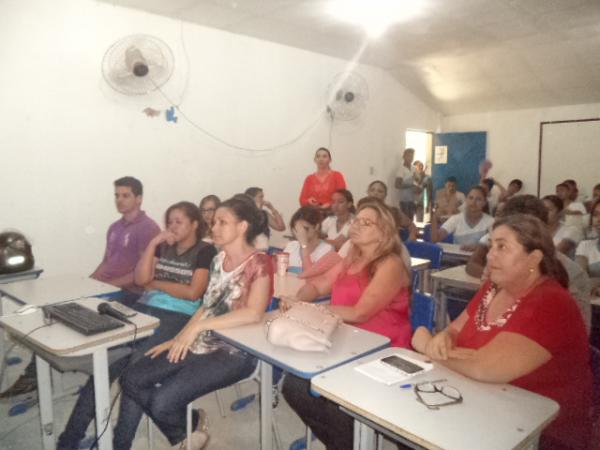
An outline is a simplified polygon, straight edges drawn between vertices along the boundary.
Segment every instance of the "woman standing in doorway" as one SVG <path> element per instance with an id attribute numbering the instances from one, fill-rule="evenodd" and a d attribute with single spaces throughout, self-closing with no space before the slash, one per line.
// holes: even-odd
<path id="1" fill-rule="evenodd" d="M 346 183 L 344 177 L 340 172 L 332 170 L 330 166 L 332 160 L 330 151 L 322 146 L 316 151 L 314 159 L 317 166 L 317 172 L 307 176 L 304 182 L 300 196 L 300 202 L 301 206 L 315 206 L 326 210 L 330 208 L 332 201 L 332 195 L 337 189 L 346 189 Z"/>

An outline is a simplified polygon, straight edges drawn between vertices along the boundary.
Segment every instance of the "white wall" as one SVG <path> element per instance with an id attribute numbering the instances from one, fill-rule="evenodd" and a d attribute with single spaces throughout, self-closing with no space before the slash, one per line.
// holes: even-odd
<path id="1" fill-rule="evenodd" d="M 295 144 L 266 155 L 253 155 L 230 149 L 212 141 L 180 117 L 177 124 L 165 122 L 164 118 L 147 118 L 141 111 L 148 106 L 161 110 L 169 106 L 158 93 L 142 98 L 127 98 L 106 87 L 100 71 L 103 54 L 114 41 L 129 34 L 147 33 L 165 40 L 175 53 L 176 71 L 164 90 L 189 116 L 211 132 L 238 145 L 250 147 L 272 146 L 293 138 L 324 111 L 324 91 L 333 76 L 347 67 L 346 61 L 189 24 L 152 15 L 84 0 L 4 0 L 0 7 L 0 150 L 2 158 L 2 187 L 0 191 L 0 229 L 9 227 L 23 230 L 33 242 L 37 263 L 49 274 L 68 272 L 90 273 L 102 256 L 106 227 L 118 217 L 114 209 L 112 180 L 124 175 L 138 176 L 145 184 L 145 210 L 159 222 L 168 204 L 184 199 L 196 202 L 204 195 L 213 192 L 224 198 L 253 184 L 264 187 L 267 197 L 283 211 L 287 221 L 297 205 L 297 198 L 304 176 L 314 169 L 312 159 L 315 148 L 329 142 L 329 123 L 325 119 Z M 405 128 L 437 129 L 439 116 L 379 69 L 360 65 L 356 70 L 368 80 L 371 98 L 367 111 L 358 122 L 336 125 L 332 132 L 334 167 L 346 174 L 350 189 L 360 198 L 370 180 L 379 177 L 391 182 L 399 151 L 403 148 Z M 191 65 L 187 66 L 181 38 L 181 29 Z M 183 98 L 182 93 L 187 76 L 190 82 Z"/>
<path id="2" fill-rule="evenodd" d="M 536 109 L 516 110 L 495 112 L 447 116 L 442 119 L 442 131 L 447 132 L 478 131 L 487 131 L 487 143 L 488 157 L 495 164 L 490 174 L 505 184 L 515 177 L 523 180 L 525 193 L 537 194 L 537 182 L 540 122 L 550 121 L 582 119 L 600 117 L 600 104 L 588 104 Z M 563 159 L 555 161 L 556 165 L 563 165 L 565 170 L 565 178 L 571 178 L 578 179 L 576 175 L 571 176 L 573 172 L 577 170 L 577 163 L 569 158 L 568 147 Z M 582 191 L 589 194 L 593 186 L 582 186 Z"/>

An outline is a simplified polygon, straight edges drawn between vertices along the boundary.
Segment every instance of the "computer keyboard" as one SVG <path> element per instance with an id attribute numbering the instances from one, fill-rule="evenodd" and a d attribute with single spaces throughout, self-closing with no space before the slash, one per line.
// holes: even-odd
<path id="1" fill-rule="evenodd" d="M 93 335 L 125 326 L 123 322 L 106 315 L 99 314 L 98 312 L 72 302 L 56 305 L 47 306 L 43 308 L 46 315 L 56 319 L 71 328 L 85 335 Z"/>

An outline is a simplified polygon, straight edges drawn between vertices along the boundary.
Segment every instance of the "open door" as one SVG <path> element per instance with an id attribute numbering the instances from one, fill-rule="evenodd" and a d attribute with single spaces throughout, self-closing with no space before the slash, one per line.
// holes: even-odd
<path id="1" fill-rule="evenodd" d="M 473 185 L 479 184 L 480 179 L 479 168 L 480 164 L 486 157 L 487 132 L 458 132 L 456 133 L 434 133 L 434 143 L 432 167 L 432 181 L 434 194 L 439 189 L 443 188 L 445 182 L 448 177 L 453 176 L 457 179 L 457 189 L 466 194 Z"/>

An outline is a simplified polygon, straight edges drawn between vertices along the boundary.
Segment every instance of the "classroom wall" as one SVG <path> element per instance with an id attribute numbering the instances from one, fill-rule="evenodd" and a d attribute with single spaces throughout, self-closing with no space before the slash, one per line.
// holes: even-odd
<path id="1" fill-rule="evenodd" d="M 540 122 L 550 121 L 582 119 L 600 117 L 600 104 L 587 104 L 533 109 L 515 110 L 448 116 L 442 118 L 442 131 L 447 132 L 476 131 L 487 131 L 487 146 L 488 156 L 494 166 L 490 175 L 498 179 L 505 185 L 513 178 L 521 178 L 524 183 L 524 193 L 537 194 L 537 182 Z M 557 165 L 564 164 L 568 169 L 576 167 L 577 162 L 569 160 L 568 148 L 565 148 L 565 159 L 555 161 Z M 593 186 L 581 186 L 582 194 L 589 194 Z"/>
<path id="2" fill-rule="evenodd" d="M 85 0 L 4 0 L 0 7 L 0 99 L 0 151 L 2 158 L 2 188 L 0 192 L 0 229 L 15 228 L 24 232 L 32 241 L 37 262 L 48 273 L 91 273 L 102 257 L 106 229 L 118 216 L 113 206 L 113 180 L 124 175 L 138 176 L 145 184 L 144 209 L 158 222 L 168 205 L 184 199 L 196 202 L 205 194 L 215 193 L 225 198 L 251 185 L 263 186 L 269 199 L 283 212 L 287 221 L 297 206 L 297 198 L 304 177 L 314 169 L 312 157 L 317 146 L 331 145 L 334 168 L 342 171 L 357 199 L 362 196 L 369 181 L 378 177 L 391 182 L 407 128 L 434 130 L 439 126 L 438 115 L 380 69 L 361 65 L 355 69 L 367 80 L 371 96 L 366 113 L 356 122 L 331 125 L 323 113 L 325 92 L 332 77 L 350 66 L 346 61 L 131 10 Z M 111 90 L 103 80 L 100 69 L 104 52 L 117 38 L 136 33 L 155 35 L 168 43 L 175 55 L 176 71 L 164 88 L 168 101 L 157 93 L 142 97 L 126 97 Z M 244 147 L 268 147 L 292 140 L 312 123 L 316 124 L 295 143 L 273 152 L 259 154 L 231 149 L 207 137 L 180 116 L 176 124 L 166 121 L 163 115 L 152 119 L 141 112 L 146 106 L 164 111 L 173 101 L 198 125 L 226 140 Z"/>

